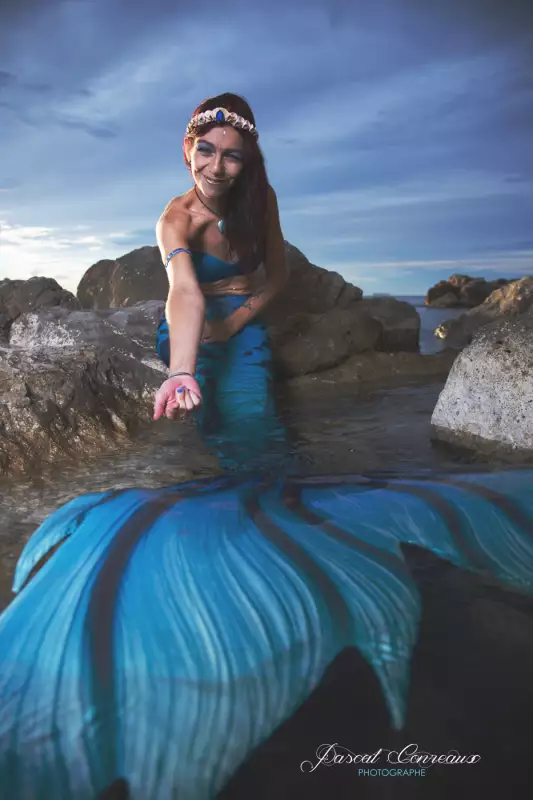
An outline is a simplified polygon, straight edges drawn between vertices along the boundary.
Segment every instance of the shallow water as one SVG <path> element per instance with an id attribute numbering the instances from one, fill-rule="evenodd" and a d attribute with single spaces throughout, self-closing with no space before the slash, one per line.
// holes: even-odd
<path id="1" fill-rule="evenodd" d="M 445 345 L 445 340 L 436 337 L 434 333 L 441 323 L 450 319 L 455 319 L 465 313 L 469 309 L 463 308 L 445 308 L 429 307 L 425 305 L 424 296 L 407 296 L 399 295 L 395 298 L 409 303 L 414 306 L 418 313 L 421 321 L 420 332 L 420 352 L 424 354 L 430 354 L 437 353 L 444 349 Z"/>

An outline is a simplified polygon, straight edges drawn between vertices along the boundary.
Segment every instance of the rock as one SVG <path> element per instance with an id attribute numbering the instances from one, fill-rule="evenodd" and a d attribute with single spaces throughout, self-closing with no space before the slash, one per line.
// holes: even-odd
<path id="1" fill-rule="evenodd" d="M 69 349 L 78 350 L 89 347 L 97 347 L 104 348 L 135 357 L 140 357 L 141 349 L 135 339 L 125 335 L 124 331 L 102 318 L 96 311 L 71 311 L 57 306 L 37 313 L 24 314 L 13 323 L 10 333 L 9 342 L 13 347 L 30 352 L 50 352 Z"/>
<path id="2" fill-rule="evenodd" d="M 483 303 L 490 295 L 494 291 L 510 283 L 505 279 L 500 279 L 493 281 L 487 281 L 481 278 L 473 280 L 461 287 L 459 294 L 459 304 L 469 308 L 472 308 Z"/>
<path id="3" fill-rule="evenodd" d="M 104 259 L 91 266 L 84 274 L 78 286 L 77 293 L 78 300 L 84 309 L 99 309 L 124 307 L 151 300 L 165 300 L 168 293 L 168 280 L 158 247 L 146 246 L 134 250 L 115 260 Z"/>
<path id="4" fill-rule="evenodd" d="M 377 350 L 388 352 L 406 351 L 411 352 L 417 352 L 419 348 L 420 316 L 414 307 L 409 303 L 390 297 L 378 297 L 360 300 L 354 308 L 360 313 L 370 316 L 381 324 L 383 332 L 379 341 L 376 345 Z"/>
<path id="5" fill-rule="evenodd" d="M 21 470 L 35 469 L 64 457 L 77 458 L 112 449 L 117 439 L 127 439 L 139 425 L 151 419 L 154 394 L 167 372 L 155 353 L 156 328 L 165 305 L 164 301 L 149 301 L 124 308 L 76 310 L 55 306 L 20 315 L 11 325 L 9 345 L 0 349 L 0 473 L 11 474 Z M 359 380 L 359 370 L 353 366 L 353 358 L 361 358 L 366 379 L 373 380 L 403 379 L 404 374 L 432 374 L 432 360 L 417 354 L 397 353 L 397 360 L 390 353 L 376 353 L 374 348 L 391 336 L 396 337 L 410 328 L 411 344 L 418 329 L 418 315 L 411 307 L 390 298 L 375 298 L 368 301 L 355 300 L 343 308 L 334 306 L 320 313 L 297 312 L 271 328 L 276 373 L 283 379 L 315 375 L 326 376 L 337 373 L 339 380 Z M 419 359 L 405 370 L 404 358 L 410 355 Z M 352 290 L 347 285 L 336 297 L 349 296 Z M 335 303 L 333 292 L 328 302 Z M 387 363 L 380 369 L 381 358 Z"/>
<path id="6" fill-rule="evenodd" d="M 84 275 L 78 288 L 78 297 L 83 307 L 102 311 L 111 307 L 115 309 L 138 305 L 145 307 L 146 301 L 151 300 L 159 313 L 158 301 L 164 305 L 169 290 L 158 247 L 142 247 L 114 261 L 105 260 L 93 265 Z M 355 307 L 362 297 L 361 289 L 346 282 L 339 274 L 311 264 L 301 251 L 285 241 L 287 263 L 290 276 L 285 292 L 260 316 L 273 332 L 283 329 L 288 341 L 292 338 L 291 329 L 300 332 L 301 325 L 300 314 L 319 315 L 334 310 L 344 310 Z M 391 350 L 418 349 L 419 315 L 407 304 L 385 297 L 365 301 L 368 305 L 357 309 L 358 314 L 364 313 L 380 322 L 385 332 L 376 346 Z M 357 335 L 361 334 L 361 321 L 355 321 Z M 322 357 L 317 357 L 316 362 L 322 363 Z M 367 347 L 365 334 L 363 348 Z M 310 318 L 308 328 L 314 321 Z"/>
<path id="7" fill-rule="evenodd" d="M 292 392 L 305 393 L 318 387 L 345 383 L 362 387 L 374 384 L 381 386 L 403 385 L 407 382 L 425 383 L 444 380 L 448 375 L 457 355 L 449 350 L 433 355 L 421 355 L 420 353 L 408 352 L 388 353 L 382 352 L 354 354 L 340 364 L 326 370 L 312 374 L 294 376 L 280 385 L 280 392 L 295 399 L 299 396 Z"/>
<path id="8" fill-rule="evenodd" d="M 72 293 L 62 288 L 54 279 L 42 277 L 33 277 L 27 280 L 17 280 L 5 279 L 0 282 L 0 331 L 4 336 L 8 335 L 13 321 L 26 312 L 44 308 L 57 306 L 69 309 L 80 309 L 80 303 Z"/>
<path id="9" fill-rule="evenodd" d="M 460 290 L 464 286 L 475 279 L 470 276 L 466 275 L 458 274 L 454 274 L 447 279 L 447 281 L 451 286 Z"/>
<path id="10" fill-rule="evenodd" d="M 444 322 L 436 329 L 435 333 L 438 337 L 446 340 L 447 346 L 457 349 L 461 349 L 470 343 L 475 332 L 481 327 L 501 317 L 513 317 L 529 312 L 533 306 L 533 278 L 527 277 L 511 282 L 492 292 L 488 298 L 481 304 L 458 317 Z"/>
<path id="11" fill-rule="evenodd" d="M 59 458 L 82 458 L 92 453 L 104 452 L 112 448 L 117 439 L 134 432 L 141 422 L 151 419 L 154 392 L 161 382 L 162 374 L 141 359 L 97 347 L 64 346 L 49 352 L 36 349 L 30 351 L 13 347 L 0 349 L 0 473 L 9 474 L 41 468 L 43 464 L 54 462 Z"/>
<path id="12" fill-rule="evenodd" d="M 319 314 L 324 313 L 334 308 L 345 309 L 351 306 L 362 298 L 363 294 L 361 289 L 346 282 L 338 273 L 316 266 L 309 262 L 302 252 L 289 243 L 285 241 L 287 267 L 290 275 L 288 284 L 280 298 L 269 308 L 265 312 L 263 317 L 268 324 L 277 324 L 291 314 L 303 312 L 311 314 Z"/>
<path id="13" fill-rule="evenodd" d="M 98 311 L 99 316 L 124 334 L 150 348 L 155 348 L 156 330 L 165 308 L 165 301 L 157 300 L 136 303 L 134 306 L 108 309 Z"/>
<path id="14" fill-rule="evenodd" d="M 150 302 L 141 307 L 97 311 L 78 311 L 56 306 L 19 316 L 11 326 L 9 347 L 0 348 L 0 472 L 10 473 L 33 468 L 61 457 L 77 457 L 110 449 L 117 438 L 129 437 L 141 423 L 151 419 L 155 392 L 166 375 L 166 370 L 154 352 L 156 325 L 164 304 Z"/>
<path id="15" fill-rule="evenodd" d="M 426 297 L 426 305 L 437 307 L 448 307 L 463 306 L 471 308 L 483 303 L 493 291 L 509 283 L 507 279 L 500 279 L 488 281 L 483 278 L 473 278 L 467 275 L 454 274 L 444 281 L 439 282 L 428 290 Z"/>
<path id="16" fill-rule="evenodd" d="M 149 300 L 167 300 L 168 282 L 158 247 L 144 246 L 114 260 L 102 260 L 90 267 L 83 276 L 78 287 L 77 296 L 83 308 L 100 309 L 129 306 Z M 290 280 L 284 294 L 285 303 L 292 313 L 302 311 L 310 313 L 322 313 L 334 307 L 344 308 L 362 297 L 362 290 L 348 283 L 338 274 L 313 265 L 307 259 L 297 248 L 285 241 L 287 263 L 290 274 Z M 281 309 L 280 314 L 286 313 Z"/>
<path id="17" fill-rule="evenodd" d="M 286 325 L 271 326 L 271 336 L 273 355 L 276 373 L 283 378 L 317 372 L 337 365 L 353 354 L 372 350 L 382 335 L 382 327 L 380 323 L 357 310 L 334 308 L 322 314 L 299 314 L 288 319 Z"/>
<path id="18" fill-rule="evenodd" d="M 473 340 L 456 359 L 433 413 L 431 423 L 434 438 L 486 452 L 503 447 L 516 451 L 533 453 L 533 317 L 524 315 L 514 319 L 497 320 L 478 331 Z"/>
<path id="19" fill-rule="evenodd" d="M 448 293 L 439 295 L 436 299 L 431 302 L 431 307 L 436 308 L 455 308 L 458 304 L 458 295 L 451 292 L 446 292 Z"/>
<path id="20" fill-rule="evenodd" d="M 432 305 L 440 298 L 449 294 L 451 294 L 457 303 L 459 293 L 448 280 L 439 281 L 439 282 L 429 289 L 426 295 L 425 301 L 426 305 Z"/>

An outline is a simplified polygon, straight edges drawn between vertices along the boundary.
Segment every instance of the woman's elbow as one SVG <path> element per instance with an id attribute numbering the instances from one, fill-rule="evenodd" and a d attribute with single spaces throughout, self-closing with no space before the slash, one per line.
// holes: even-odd
<path id="1" fill-rule="evenodd" d="M 167 310 L 171 308 L 180 307 L 192 308 L 202 312 L 205 310 L 205 297 L 198 286 L 174 286 L 170 288 L 167 298 L 166 305 Z"/>

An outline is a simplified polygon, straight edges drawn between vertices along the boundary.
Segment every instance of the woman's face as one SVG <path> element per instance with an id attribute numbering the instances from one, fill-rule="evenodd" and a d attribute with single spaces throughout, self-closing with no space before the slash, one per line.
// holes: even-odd
<path id="1" fill-rule="evenodd" d="M 191 163 L 191 172 L 196 185 L 203 195 L 207 197 L 219 197 L 229 190 L 242 170 L 244 164 L 243 141 L 241 134 L 230 125 L 213 128 L 205 134 L 197 136 L 192 144 L 186 145 L 186 152 Z"/>

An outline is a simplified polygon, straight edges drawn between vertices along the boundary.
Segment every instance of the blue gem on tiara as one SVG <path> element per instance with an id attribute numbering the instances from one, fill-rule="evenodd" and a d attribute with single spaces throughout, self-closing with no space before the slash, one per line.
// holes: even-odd
<path id="1" fill-rule="evenodd" d="M 225 116 L 223 111 L 222 110 L 218 110 L 215 118 L 217 123 L 220 123 L 225 121 Z"/>

